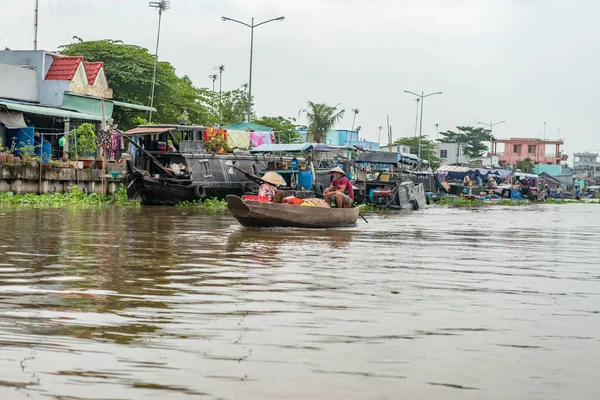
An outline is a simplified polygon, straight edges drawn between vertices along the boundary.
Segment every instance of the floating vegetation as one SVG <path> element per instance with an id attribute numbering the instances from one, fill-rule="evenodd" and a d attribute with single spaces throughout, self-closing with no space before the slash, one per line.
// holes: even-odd
<path id="1" fill-rule="evenodd" d="M 212 214 L 216 214 L 228 212 L 227 206 L 227 202 L 224 200 L 219 200 L 215 198 L 210 198 L 208 199 L 200 200 L 189 202 L 182 202 L 177 205 L 177 207 L 189 207 L 198 208 L 206 213 Z"/>
<path id="2" fill-rule="evenodd" d="M 490 201 L 489 200 L 483 201 L 479 199 L 473 199 L 473 200 L 463 197 L 446 197 L 431 203 L 440 206 L 463 207 L 471 207 L 494 206 L 498 205 L 501 206 L 514 206 L 537 205 L 543 205 L 556 204 L 560 205 L 569 204 L 600 204 L 600 201 L 591 201 L 568 199 L 563 200 L 555 199 L 549 199 L 544 201 L 534 202 L 523 200 L 509 200 L 511 199 Z"/>
<path id="3" fill-rule="evenodd" d="M 95 193 L 88 194 L 76 186 L 73 186 L 68 193 L 51 193 L 38 195 L 36 194 L 24 194 L 20 195 L 9 192 L 0 194 L 0 206 L 7 205 L 26 205 L 38 207 L 53 207 L 76 206 L 107 206 L 130 207 L 139 206 L 139 203 L 129 202 L 125 188 L 122 184 L 113 195 L 103 195 Z"/>

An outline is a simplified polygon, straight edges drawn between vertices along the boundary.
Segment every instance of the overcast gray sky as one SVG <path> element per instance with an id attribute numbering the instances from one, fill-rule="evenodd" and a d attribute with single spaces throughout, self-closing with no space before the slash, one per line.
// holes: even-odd
<path id="1" fill-rule="evenodd" d="M 416 103 L 404 90 L 444 93 L 425 99 L 423 133 L 435 138 L 435 122 L 444 131 L 458 125 L 476 125 L 478 121 L 493 122 L 507 120 L 493 129 L 495 137 L 542 137 L 545 120 L 546 138 L 564 137 L 566 152 L 600 149 L 597 127 L 600 54 L 598 50 L 600 1 L 586 0 L 171 0 L 171 9 L 164 14 L 159 57 L 172 63 L 180 75 L 188 74 L 198 86 L 211 87 L 208 76 L 216 65 L 224 64 L 223 90 L 237 89 L 248 80 L 250 29 L 238 24 L 220 21 L 222 15 L 249 22 L 254 15 L 256 22 L 284 15 L 286 21 L 267 24 L 255 29 L 253 89 L 257 115 L 296 117 L 308 100 L 340 105 L 348 111 L 339 128 L 351 129 L 353 108 L 361 109 L 355 123 L 368 140 L 378 140 L 378 126 L 385 126 L 388 113 L 395 137 L 414 135 Z M 148 7 L 148 0 L 40 0 L 39 48 L 54 50 L 76 35 L 86 40 L 110 38 L 147 47 L 154 51 L 158 12 Z M 34 0 L 0 0 L 3 19 L 0 25 L 0 48 L 32 49 Z"/>

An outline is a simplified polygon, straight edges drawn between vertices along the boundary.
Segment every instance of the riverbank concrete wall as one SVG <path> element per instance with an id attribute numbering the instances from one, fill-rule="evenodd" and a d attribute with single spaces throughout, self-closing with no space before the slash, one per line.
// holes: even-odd
<path id="1" fill-rule="evenodd" d="M 96 169 L 84 169 L 66 168 L 21 166 L 15 165 L 5 165 L 0 167 L 0 193 L 12 192 L 16 194 L 35 194 L 58 193 L 68 193 L 74 185 L 90 193 L 102 193 L 102 170 Z M 125 170 L 123 165 L 116 164 L 109 167 L 106 172 L 106 180 L 109 194 L 113 194 L 125 180 L 124 176 Z M 118 171 L 119 175 L 116 179 L 109 175 L 113 171 Z"/>

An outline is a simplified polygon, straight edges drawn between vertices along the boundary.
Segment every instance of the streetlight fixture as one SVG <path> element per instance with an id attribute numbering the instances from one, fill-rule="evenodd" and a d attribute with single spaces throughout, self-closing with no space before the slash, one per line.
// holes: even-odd
<path id="1" fill-rule="evenodd" d="M 217 79 L 218 75 L 216 74 L 212 74 L 208 76 L 211 80 L 212 78 L 212 83 L 213 85 L 212 90 L 214 93 L 215 89 L 215 82 Z"/>
<path id="2" fill-rule="evenodd" d="M 220 84 L 219 89 L 219 117 L 222 118 L 223 109 L 222 106 L 222 74 L 225 68 L 223 64 L 213 68 L 213 70 L 215 70 L 219 71 L 219 80 Z"/>
<path id="3" fill-rule="evenodd" d="M 354 115 L 353 116 L 353 120 L 352 127 L 351 131 L 354 132 L 354 127 L 356 116 L 360 112 L 359 109 L 351 109 L 351 111 Z"/>
<path id="4" fill-rule="evenodd" d="M 227 17 L 221 17 L 222 21 L 228 21 L 235 22 L 250 28 L 251 30 L 250 62 L 249 76 L 248 91 L 248 122 L 251 122 L 252 96 L 252 77 L 253 55 L 253 46 L 254 28 L 267 23 L 274 21 L 282 21 L 286 18 L 283 16 L 264 21 L 254 25 L 254 16 L 251 20 L 251 25 L 244 22 Z"/>
<path id="5" fill-rule="evenodd" d="M 154 68 L 152 82 L 152 86 L 150 98 L 150 110 L 153 106 L 155 87 L 156 81 L 156 77 L 158 58 L 158 52 L 161 27 L 162 13 L 170 8 L 170 0 L 161 0 L 159 1 L 153 1 L 149 2 L 149 6 L 158 10 L 159 12 L 159 17 L 157 38 L 156 47 Z M 149 122 L 153 121 L 152 120 L 152 110 L 149 111 Z"/>
<path id="6" fill-rule="evenodd" d="M 244 91 L 244 93 L 247 91 L 248 87 L 248 83 L 245 83 L 240 86 Z"/>
<path id="7" fill-rule="evenodd" d="M 488 126 L 490 131 L 490 135 L 492 136 L 492 131 L 494 126 L 505 123 L 507 121 L 499 121 L 501 122 L 492 123 L 476 122 L 479 124 L 483 125 Z"/>
<path id="8" fill-rule="evenodd" d="M 430 93 L 425 95 L 423 91 L 419 94 L 406 90 L 403 91 L 407 93 L 417 96 L 420 100 L 421 105 L 420 114 L 419 134 L 418 149 L 418 158 L 420 158 L 421 150 L 422 127 L 423 119 L 423 108 L 424 98 L 434 95 L 438 95 L 443 93 L 441 92 L 436 92 Z"/>

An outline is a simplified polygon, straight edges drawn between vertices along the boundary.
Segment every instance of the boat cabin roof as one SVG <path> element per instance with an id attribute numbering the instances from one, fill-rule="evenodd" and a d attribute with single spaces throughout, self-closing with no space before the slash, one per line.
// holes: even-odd
<path id="1" fill-rule="evenodd" d="M 203 131 L 207 128 L 203 126 L 191 125 L 159 124 L 161 125 L 141 125 L 136 128 L 132 129 L 123 133 L 126 135 L 147 135 L 158 134 L 176 130 L 185 131 Z"/>
<path id="2" fill-rule="evenodd" d="M 296 143 L 292 144 L 281 143 L 277 144 L 263 144 L 251 150 L 250 153 L 289 153 L 302 152 L 310 150 L 317 152 L 336 152 L 342 150 L 346 150 L 357 151 L 357 148 L 353 146 L 336 146 L 317 143 Z"/>

